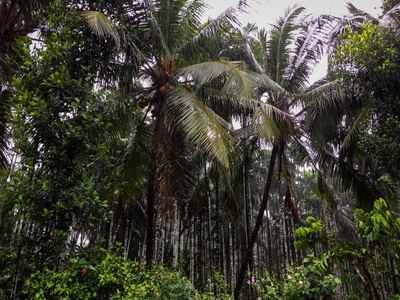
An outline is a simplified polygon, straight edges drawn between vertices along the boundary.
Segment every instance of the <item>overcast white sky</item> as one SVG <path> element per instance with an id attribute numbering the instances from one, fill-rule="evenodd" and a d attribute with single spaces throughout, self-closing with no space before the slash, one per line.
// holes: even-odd
<path id="1" fill-rule="evenodd" d="M 250 0 L 249 14 L 243 18 L 245 22 L 250 21 L 255 22 L 260 26 L 264 26 L 274 22 L 278 16 L 282 16 L 287 7 L 297 4 L 305 7 L 309 13 L 317 15 L 320 14 L 326 14 L 341 15 L 346 14 L 346 4 L 349 0 Z M 208 0 L 210 8 L 208 15 L 215 16 L 217 15 L 230 6 L 235 6 L 238 2 L 238 0 Z M 379 14 L 382 0 L 352 0 L 351 2 L 357 7 L 375 15 Z"/>
<path id="2" fill-rule="evenodd" d="M 287 8 L 296 4 L 303 6 L 307 9 L 307 13 L 315 15 L 328 14 L 339 16 L 347 14 L 346 6 L 347 0 L 250 0 L 250 6 L 248 9 L 248 13 L 241 17 L 241 21 L 244 25 L 249 22 L 255 23 L 261 27 L 270 27 L 267 25 L 275 23 L 278 17 L 283 15 Z M 218 15 L 230 6 L 236 6 L 239 0 L 207 0 L 210 7 L 207 13 L 210 17 L 214 17 Z M 382 0 L 352 0 L 351 2 L 357 7 L 374 15 L 380 15 L 381 7 Z M 317 67 L 312 77 L 311 82 L 321 78 L 325 74 L 328 62 L 324 61 Z"/>

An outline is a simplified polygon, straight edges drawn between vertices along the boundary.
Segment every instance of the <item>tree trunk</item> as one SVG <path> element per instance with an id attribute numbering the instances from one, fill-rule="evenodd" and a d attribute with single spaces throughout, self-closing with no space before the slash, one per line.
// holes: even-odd
<path id="1" fill-rule="evenodd" d="M 159 104 L 155 108 L 154 131 L 153 131 L 151 147 L 151 153 L 152 165 L 148 182 L 147 191 L 146 220 L 146 254 L 145 252 L 146 259 L 146 263 L 148 266 L 152 265 L 154 255 L 155 245 L 155 217 L 157 198 L 158 188 L 159 182 L 159 156 L 161 144 L 161 129 L 163 120 L 162 113 L 162 97 L 159 95 L 154 98 L 158 100 L 155 102 Z"/>
<path id="2" fill-rule="evenodd" d="M 272 151 L 269 165 L 267 178 L 264 189 L 263 198 L 258 213 L 256 220 L 247 249 L 245 257 L 243 257 L 239 271 L 235 288 L 234 293 L 234 299 L 238 300 L 239 298 L 241 289 L 243 285 L 244 280 L 247 267 L 249 263 L 252 258 L 252 253 L 255 242 L 256 242 L 259 230 L 261 228 L 265 211 L 268 203 L 273 174 L 276 160 L 277 159 L 278 149 L 276 145 L 274 145 Z"/>
<path id="3" fill-rule="evenodd" d="M 155 197 L 156 171 L 156 167 L 154 166 L 150 174 L 150 179 L 148 183 L 147 197 L 146 214 L 146 254 L 145 252 L 146 260 L 146 264 L 150 267 L 152 264 L 154 254 L 155 238 L 154 219 L 155 221 Z"/>
<path id="4" fill-rule="evenodd" d="M 363 260 L 358 260 L 353 264 L 357 274 L 358 274 L 367 291 L 368 291 L 369 297 L 370 300 L 380 300 L 381 298 L 377 289 L 375 285 L 374 280 L 371 275 Z"/>

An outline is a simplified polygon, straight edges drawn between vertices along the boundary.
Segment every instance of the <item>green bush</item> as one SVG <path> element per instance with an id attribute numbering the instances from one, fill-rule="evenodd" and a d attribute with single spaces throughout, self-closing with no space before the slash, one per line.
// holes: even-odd
<path id="1" fill-rule="evenodd" d="M 196 300 L 230 300 L 234 299 L 232 298 L 225 280 L 223 274 L 222 274 L 218 272 L 213 272 L 212 277 L 208 279 L 208 283 L 207 287 L 203 293 L 201 294 L 197 294 L 196 296 Z"/>
<path id="2" fill-rule="evenodd" d="M 327 251 L 318 256 L 308 255 L 304 260 L 302 265 L 290 268 L 282 280 L 278 280 L 272 276 L 268 275 L 261 279 L 258 286 L 262 299 L 269 300 L 315 300 L 328 299 L 335 295 L 335 291 L 341 280 L 330 272 L 330 265 L 332 260 L 333 252 Z M 295 245 L 297 249 L 310 250 L 317 242 L 322 243 L 327 243 L 328 236 L 326 231 L 320 220 L 311 217 L 307 217 L 305 226 L 298 228 L 295 232 Z"/>
<path id="3" fill-rule="evenodd" d="M 261 298 L 267 300 L 313 300 L 328 299 L 335 294 L 335 290 L 340 283 L 340 279 L 335 276 L 328 271 L 327 258 L 325 257 L 307 257 L 304 262 L 304 264 L 298 267 L 291 268 L 282 280 L 279 281 L 271 276 L 267 276 L 261 280 L 259 287 Z"/>
<path id="4" fill-rule="evenodd" d="M 193 298 L 194 291 L 190 282 L 178 273 L 169 271 L 161 267 L 156 267 L 150 270 L 146 270 L 143 266 L 135 262 L 125 260 L 112 254 L 106 253 L 98 263 L 91 263 L 83 258 L 76 258 L 72 259 L 66 268 L 60 271 L 45 270 L 44 272 L 37 273 L 32 276 L 28 283 L 29 299 L 40 300 L 120 300 L 189 300 Z"/>

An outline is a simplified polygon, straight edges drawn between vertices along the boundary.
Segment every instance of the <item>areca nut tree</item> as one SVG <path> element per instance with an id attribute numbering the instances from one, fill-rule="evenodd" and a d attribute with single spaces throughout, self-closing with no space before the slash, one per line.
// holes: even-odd
<path id="1" fill-rule="evenodd" d="M 338 83 L 324 79 L 311 86 L 309 80 L 315 65 L 320 61 L 330 37 L 334 25 L 331 17 L 325 16 L 315 17 L 305 16 L 303 7 L 295 6 L 288 9 L 284 16 L 279 19 L 269 32 L 263 29 L 257 31 L 254 26 L 247 26 L 242 34 L 243 40 L 242 48 L 248 64 L 256 81 L 258 96 L 263 104 L 258 106 L 253 112 L 253 118 L 248 128 L 240 129 L 247 135 L 259 136 L 271 144 L 272 152 L 262 199 L 248 245 L 246 256 L 242 258 L 241 266 L 238 275 L 234 293 L 235 299 L 239 299 L 247 268 L 252 257 L 252 252 L 265 215 L 276 165 L 279 161 L 279 172 L 284 176 L 287 186 L 286 201 L 292 202 L 291 207 L 295 206 L 295 197 L 294 184 L 290 174 L 290 161 L 287 156 L 288 146 L 298 147 L 307 153 L 307 157 L 314 161 L 316 155 L 311 154 L 311 146 L 304 124 L 305 114 L 311 110 L 315 113 L 326 110 L 332 101 L 337 101 L 340 97 Z"/>

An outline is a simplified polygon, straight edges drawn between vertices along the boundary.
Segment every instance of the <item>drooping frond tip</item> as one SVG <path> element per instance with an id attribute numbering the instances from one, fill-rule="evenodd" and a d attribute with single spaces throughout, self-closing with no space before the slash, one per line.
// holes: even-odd
<path id="1" fill-rule="evenodd" d="M 192 142 L 200 147 L 207 153 L 213 156 L 225 167 L 229 167 L 229 158 L 231 151 L 231 146 L 228 131 L 229 125 L 219 116 L 215 112 L 209 108 L 191 91 L 185 88 L 179 88 L 169 94 L 168 99 L 169 109 L 178 116 L 177 121 L 178 125 L 183 129 Z"/>
<path id="2" fill-rule="evenodd" d="M 107 16 L 101 12 L 97 11 L 85 11 L 80 14 L 93 32 L 95 34 L 102 38 L 107 37 L 111 37 L 114 41 L 118 48 L 120 45 L 120 37 L 118 31 Z"/>
<path id="3" fill-rule="evenodd" d="M 347 4 L 347 8 L 350 13 L 354 16 L 356 16 L 365 18 L 365 20 L 370 21 L 375 23 L 379 23 L 379 20 L 374 17 L 368 13 L 358 8 L 351 3 L 349 1 Z"/>

